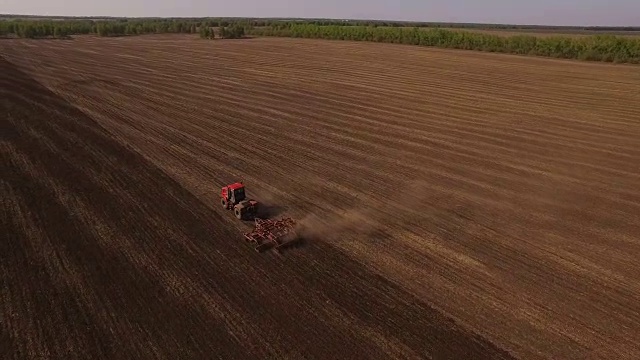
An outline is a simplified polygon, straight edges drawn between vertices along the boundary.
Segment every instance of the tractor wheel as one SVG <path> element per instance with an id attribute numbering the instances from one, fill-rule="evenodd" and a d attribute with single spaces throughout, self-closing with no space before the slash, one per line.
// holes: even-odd
<path id="1" fill-rule="evenodd" d="M 224 209 L 227 209 L 228 208 L 228 204 L 226 199 L 225 198 L 221 198 L 221 204 Z"/>
<path id="2" fill-rule="evenodd" d="M 241 209 L 237 208 L 236 207 L 234 212 L 236 217 L 237 218 L 241 220 L 242 218 L 242 213 Z"/>

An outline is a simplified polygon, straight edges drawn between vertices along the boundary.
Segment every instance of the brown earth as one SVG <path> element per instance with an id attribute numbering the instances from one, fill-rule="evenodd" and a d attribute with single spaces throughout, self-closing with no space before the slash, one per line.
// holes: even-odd
<path id="1" fill-rule="evenodd" d="M 2 358 L 138 358 L 493 358 L 634 359 L 640 354 L 640 125 L 640 71 L 635 67 L 381 44 L 288 39 L 205 41 L 181 35 L 105 39 L 81 36 L 71 41 L 1 40 L 2 218 L 0 313 Z M 252 197 L 270 204 L 277 215 L 293 215 L 310 229 L 305 245 L 279 255 L 255 253 L 239 234 L 249 227 L 218 207 L 219 187 L 243 178 Z"/>

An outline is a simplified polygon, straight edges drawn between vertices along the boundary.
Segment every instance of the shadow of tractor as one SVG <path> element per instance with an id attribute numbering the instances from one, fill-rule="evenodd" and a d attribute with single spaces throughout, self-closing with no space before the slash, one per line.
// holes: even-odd
<path id="1" fill-rule="evenodd" d="M 258 207 L 256 214 L 256 218 L 267 219 L 271 219 L 279 216 L 283 214 L 286 210 L 286 208 L 282 206 L 266 204 L 262 203 Z"/>

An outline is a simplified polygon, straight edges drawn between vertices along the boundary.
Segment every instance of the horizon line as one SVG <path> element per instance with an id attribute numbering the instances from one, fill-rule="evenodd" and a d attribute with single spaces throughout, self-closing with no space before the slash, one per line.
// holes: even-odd
<path id="1" fill-rule="evenodd" d="M 296 17 L 259 17 L 237 16 L 124 16 L 102 15 L 48 15 L 26 14 L 10 14 L 0 13 L 0 18 L 5 17 L 21 17 L 44 18 L 56 18 L 71 19 L 75 18 L 86 19 L 239 19 L 262 20 L 297 20 L 316 21 L 320 20 L 339 21 L 383 22 L 398 23 L 435 24 L 464 25 L 478 25 L 501 26 L 534 27 L 579 28 L 640 28 L 640 25 L 559 25 L 539 24 L 495 23 L 471 22 L 422 21 L 414 20 L 371 19 L 373 18 L 342 18 L 338 17 L 334 18 Z"/>

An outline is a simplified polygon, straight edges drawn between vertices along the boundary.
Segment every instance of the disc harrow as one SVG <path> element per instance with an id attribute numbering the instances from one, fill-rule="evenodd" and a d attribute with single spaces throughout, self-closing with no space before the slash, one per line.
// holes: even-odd
<path id="1" fill-rule="evenodd" d="M 262 252 L 273 247 L 279 253 L 283 247 L 287 246 L 293 243 L 297 240 L 297 235 L 295 229 L 296 222 L 291 218 L 283 218 L 278 220 L 270 219 L 264 219 L 256 218 L 254 230 L 250 232 L 244 233 L 245 239 L 255 245 L 255 251 Z"/>

